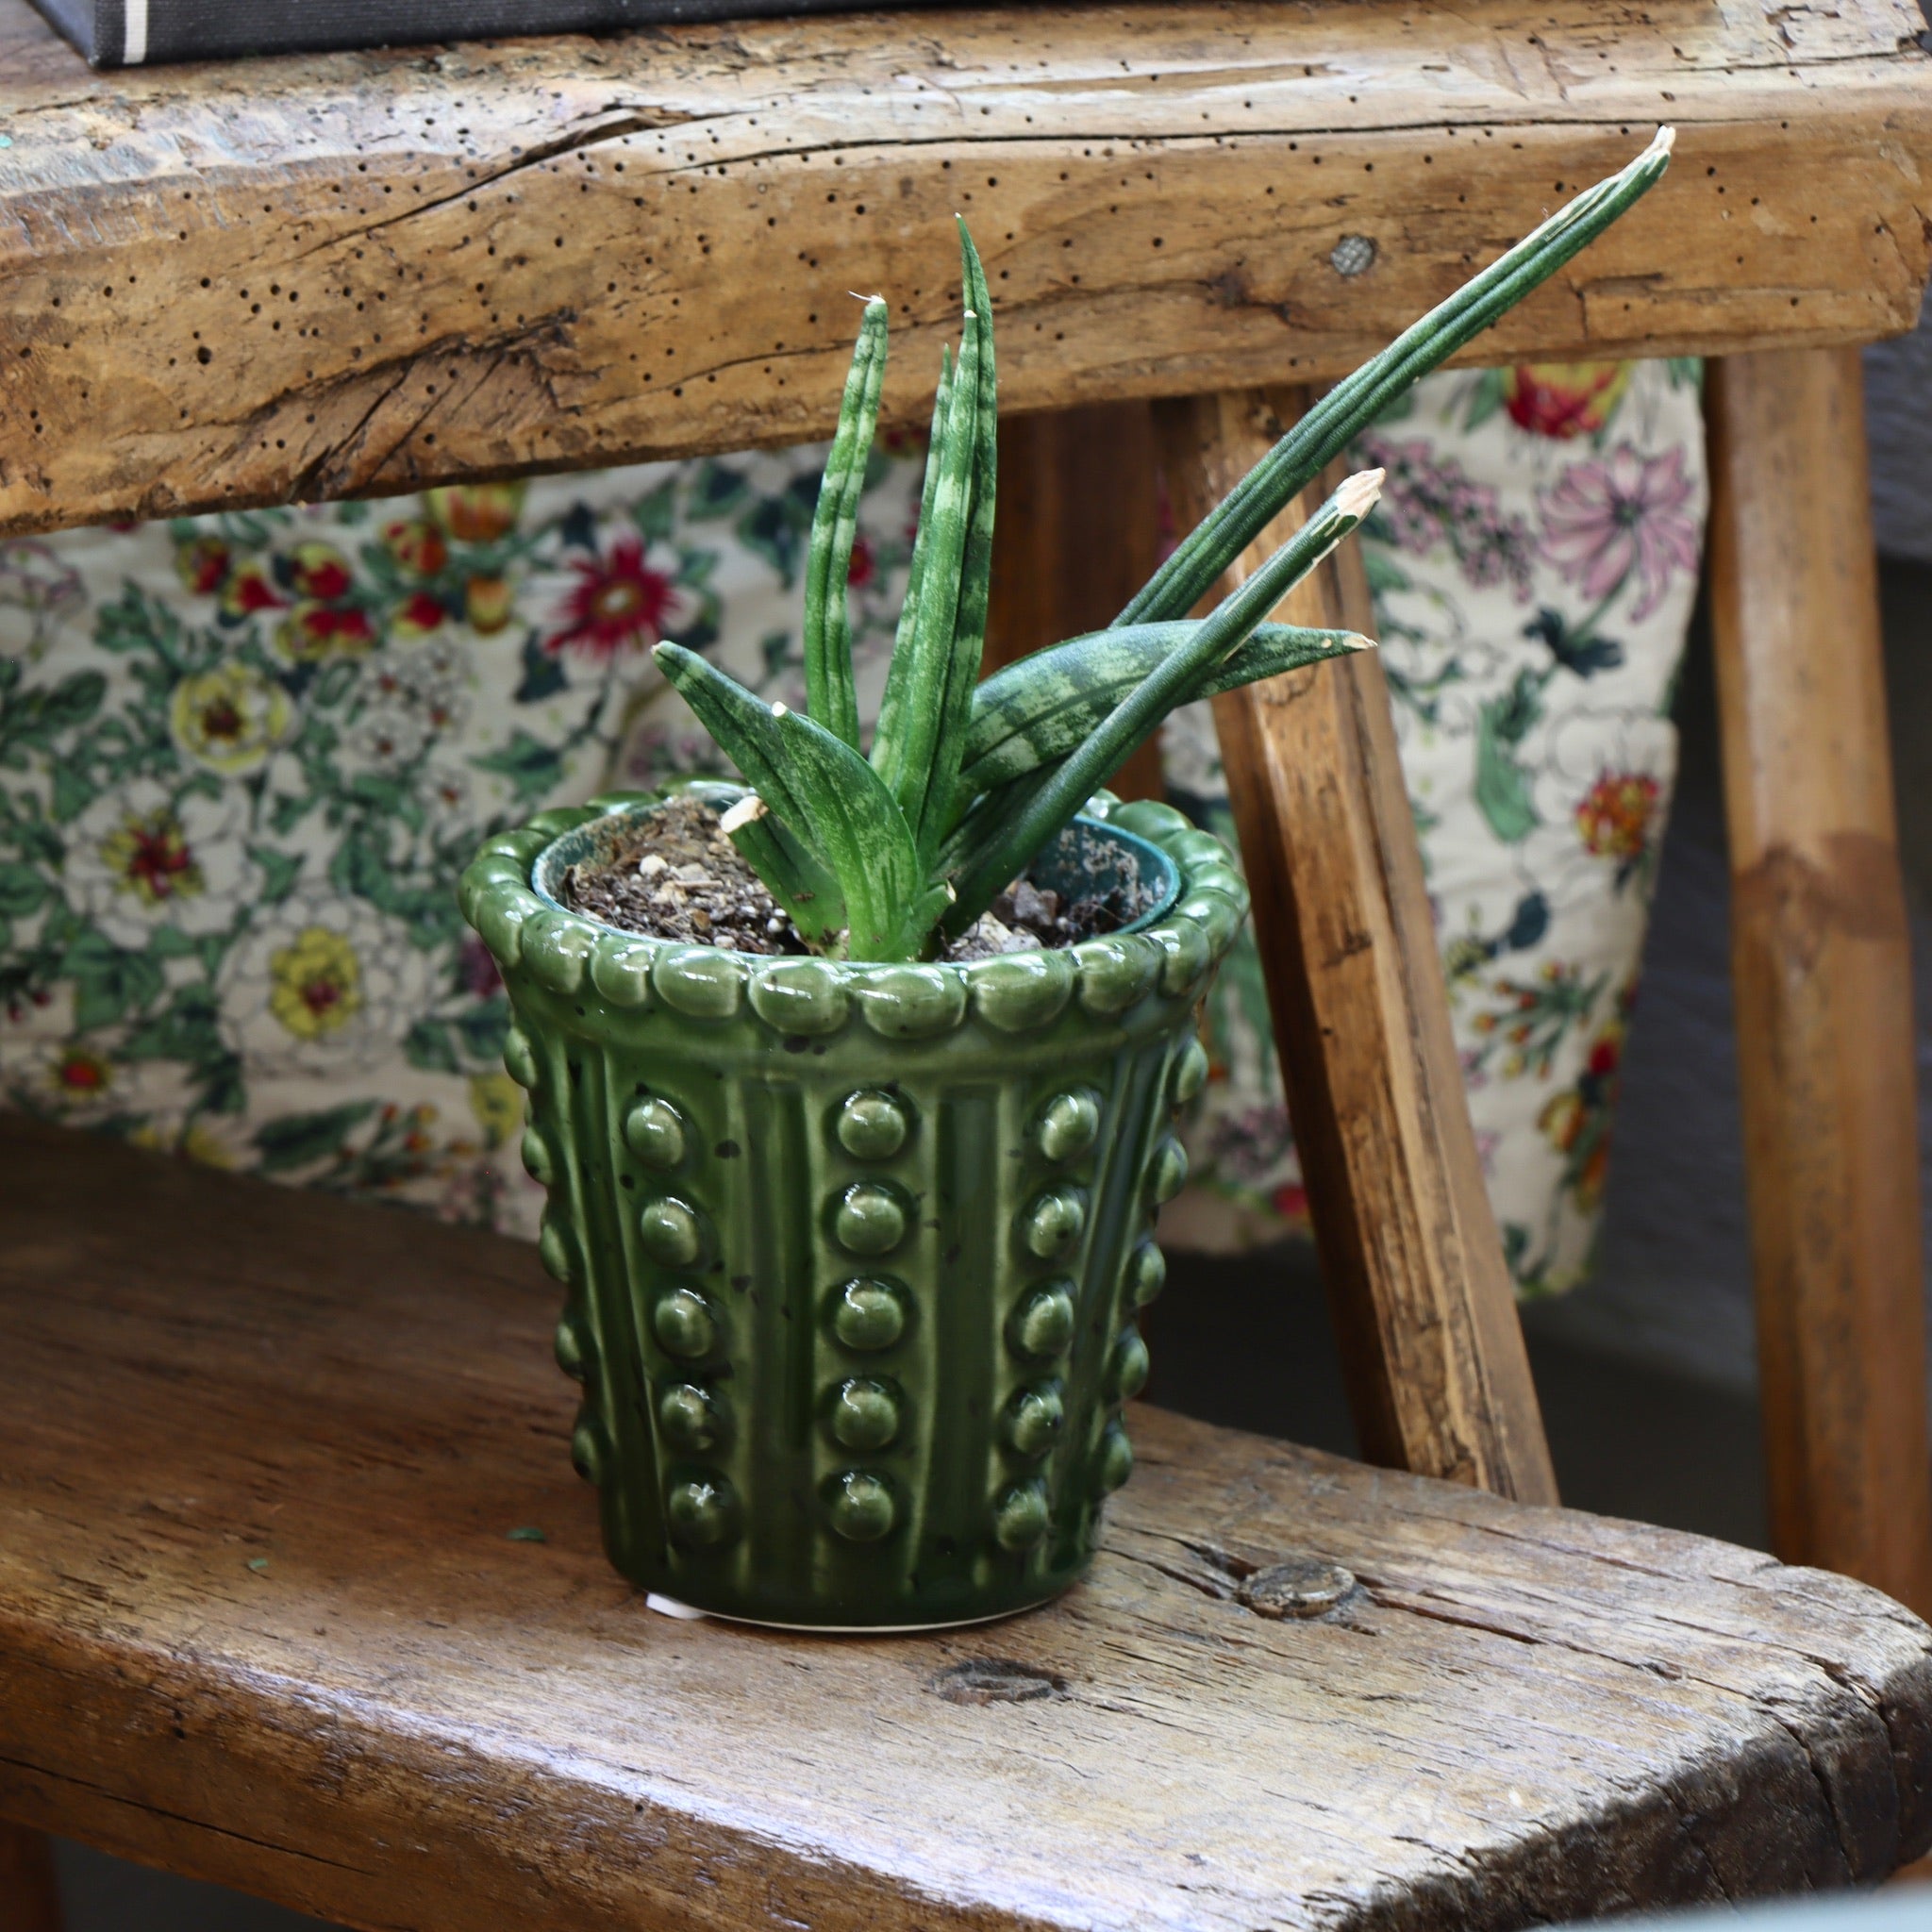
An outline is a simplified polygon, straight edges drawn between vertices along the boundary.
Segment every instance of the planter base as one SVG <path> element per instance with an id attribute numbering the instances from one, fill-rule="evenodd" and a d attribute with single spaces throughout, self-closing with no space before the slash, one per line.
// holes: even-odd
<path id="1" fill-rule="evenodd" d="M 679 1621 L 718 1621 L 750 1627 L 801 1634 L 874 1637 L 923 1635 L 980 1626 L 1023 1615 L 1057 1600 L 1071 1585 L 1047 1592 L 1036 1600 L 1007 1608 L 957 1619 L 889 1624 L 803 1623 L 783 1622 L 698 1608 L 651 1592 L 647 1597 L 647 1608 Z"/>

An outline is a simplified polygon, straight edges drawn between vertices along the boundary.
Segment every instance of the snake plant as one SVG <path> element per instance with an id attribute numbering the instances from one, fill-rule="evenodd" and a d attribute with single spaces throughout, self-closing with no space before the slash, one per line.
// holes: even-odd
<path id="1" fill-rule="evenodd" d="M 1527 295 L 1630 208 L 1666 172 L 1672 137 L 1666 128 L 1636 160 L 1571 202 L 1318 402 L 1174 551 L 1108 629 L 1031 654 L 981 683 L 996 490 L 996 391 L 991 300 L 979 257 L 961 221 L 965 313 L 958 356 L 943 350 L 914 550 L 880 713 L 869 748 L 860 740 L 845 588 L 887 355 L 887 302 L 867 300 L 808 549 L 803 630 L 807 712 L 762 701 L 688 648 L 661 643 L 656 659 L 754 790 L 724 820 L 724 828 L 812 950 L 864 961 L 924 958 L 974 923 L 1176 704 L 1367 645 L 1352 633 L 1270 625 L 1268 612 L 1369 513 L 1381 473 L 1354 475 L 1246 581 L 1198 621 L 1187 615 L 1269 521 L 1391 402 Z"/>

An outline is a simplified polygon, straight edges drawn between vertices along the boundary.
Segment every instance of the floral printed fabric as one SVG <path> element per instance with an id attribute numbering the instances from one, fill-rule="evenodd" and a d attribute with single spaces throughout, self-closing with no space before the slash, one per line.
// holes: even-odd
<path id="1" fill-rule="evenodd" d="M 1382 503 L 1362 534 L 1408 790 L 1416 817 L 1479 1147 L 1515 1278 L 1527 1294 L 1564 1290 L 1586 1274 L 1599 1221 L 1616 1084 L 1676 758 L 1668 711 L 1696 586 L 1707 495 L 1696 364 L 1539 365 L 1431 378 L 1357 446 L 1357 460 L 1388 470 Z M 1202 1190 L 1181 1206 L 1184 1237 L 1203 1245 L 1235 1246 L 1306 1221 L 1306 1205 L 1269 1037 L 1260 967 L 1249 934 L 1224 969 L 1210 1006 L 1216 1072 L 1193 1136 Z M 1210 716 L 1199 706 L 1173 720 L 1166 741 L 1170 789 L 1205 824 L 1224 833 L 1230 824 Z"/>
<path id="2" fill-rule="evenodd" d="M 500 1065 L 508 1007 L 488 954 L 459 921 L 453 881 L 486 835 L 605 786 L 628 728 L 659 765 L 694 755 L 689 731 L 658 729 L 649 644 L 662 637 L 710 649 L 727 624 L 764 684 L 797 693 L 796 575 L 823 453 L 809 451 L 306 509 L 223 516 L 0 545 L 0 1090 L 11 1106 L 274 1177 L 428 1206 L 449 1217 L 533 1235 L 541 1196 L 515 1158 L 523 1098 Z M 867 663 L 882 659 L 904 571 L 915 469 L 882 456 L 865 506 L 855 628 Z"/>
<path id="3" fill-rule="evenodd" d="M 515 1158 L 522 1098 L 500 1070 L 507 1007 L 491 960 L 456 914 L 453 880 L 485 835 L 541 808 L 719 765 L 717 752 L 648 658 L 659 637 L 705 650 L 766 697 L 802 702 L 798 575 L 824 451 L 811 449 L 293 510 L 240 514 L 0 544 L 0 1091 L 10 1105 L 273 1177 L 417 1204 L 479 1224 L 532 1234 L 541 1197 Z M 1563 1287 L 1585 1266 L 1601 1191 L 1610 1101 L 1674 755 L 1664 708 L 1693 589 L 1704 488 L 1693 373 L 1674 366 L 1589 365 L 1434 377 L 1359 452 L 1391 472 L 1382 509 L 1367 533 L 1382 633 L 1482 1146 L 1519 1280 L 1530 1291 Z M 1224 971 L 1208 1013 L 1217 1074 L 1191 1133 L 1198 1183 L 1163 1230 L 1182 1242 L 1259 1237 L 1301 1217 L 1299 1183 L 1251 940 Z M 854 638 L 862 709 L 875 709 L 909 554 L 919 453 L 900 444 L 874 458 L 855 553 Z M 1205 707 L 1173 720 L 1165 742 L 1176 798 L 1225 831 L 1225 795 Z"/>

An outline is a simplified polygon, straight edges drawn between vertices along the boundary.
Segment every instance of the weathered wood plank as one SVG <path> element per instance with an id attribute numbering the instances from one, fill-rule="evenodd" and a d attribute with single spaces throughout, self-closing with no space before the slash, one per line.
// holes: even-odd
<path id="1" fill-rule="evenodd" d="M 1732 877 L 1732 947 L 1773 1537 L 1782 1557 L 1847 1571 L 1932 1613 L 1932 1472 L 1928 1467 L 1917 1091 L 1910 936 L 1898 855 L 1859 358 L 1848 351 L 1727 358 L 1710 371 L 1712 505 L 1711 596 Z"/>
<path id="2" fill-rule="evenodd" d="M 1213 709 L 1246 869 L 1282 1072 L 1358 1436 L 1369 1460 L 1552 1504 L 1557 1486 L 1501 1243 L 1486 1190 L 1455 1048 L 1434 928 L 1381 666 L 1367 655 L 1313 666 L 1216 697 Z M 1234 393 L 1163 403 L 1158 410 L 1169 486 L 1184 525 L 1217 503 L 1307 406 L 1305 391 Z M 1284 622 L 1374 631 L 1359 549 L 1345 544 L 1284 600 Z M 1242 579 L 1299 526 L 1318 491 L 1279 516 L 1228 574 Z"/>
<path id="3" fill-rule="evenodd" d="M 0 1822 L 0 1932 L 62 1932 L 62 1915 L 52 1847 L 45 1834 Z"/>
<path id="4" fill-rule="evenodd" d="M 997 517 L 984 670 L 989 673 L 1027 653 L 1108 625 L 1141 589 L 1160 562 L 1158 462 L 1150 407 L 1142 401 L 1008 417 L 1001 425 Z M 1158 729 L 1105 782 L 1124 799 L 1164 795 Z"/>
<path id="5" fill-rule="evenodd" d="M 0 1813 L 365 1926 L 594 1928 L 1167 1927 L 1509 1927 L 1567 1915 L 1874 1878 L 1932 1840 L 1932 1632 L 1872 1590 L 1723 1545 L 1391 1474 L 1142 1410 L 1140 1471 L 1119 1499 L 1092 1579 L 1048 1612 L 927 1640 L 810 1640 L 656 1618 L 602 1563 L 591 1503 L 563 1455 L 573 1393 L 547 1358 L 555 1295 L 525 1247 L 374 1209 L 290 1193 L 8 1120 L 0 1132 Z M 1242 1607 L 1240 1580 L 1293 1549 L 1348 1566 L 1360 1587 L 1325 1617 L 1273 1623 Z M 1039 1693 L 1025 1702 L 973 1702 L 960 1665 Z"/>
<path id="6" fill-rule="evenodd" d="M 1002 375 L 1012 409 L 1331 376 L 1357 363 L 1585 180 L 1617 166 L 1660 119 L 1681 125 L 1677 167 L 1656 195 L 1479 347 L 1482 358 L 1703 351 L 1870 339 L 1908 326 L 1925 280 L 1932 174 L 1932 72 L 1910 0 L 1796 8 L 1761 0 L 1495 0 L 1447 9 L 1387 0 L 1294 0 L 876 15 L 90 75 L 0 0 L 0 91 L 11 141 L 0 165 L 0 529 L 414 487 L 438 478 L 805 439 L 829 426 L 854 322 L 845 291 L 885 289 L 902 336 L 888 413 L 919 417 L 957 302 L 950 213 L 974 220 L 1002 313 Z M 1344 235 L 1374 243 L 1373 266 L 1349 277 L 1331 258 Z"/>

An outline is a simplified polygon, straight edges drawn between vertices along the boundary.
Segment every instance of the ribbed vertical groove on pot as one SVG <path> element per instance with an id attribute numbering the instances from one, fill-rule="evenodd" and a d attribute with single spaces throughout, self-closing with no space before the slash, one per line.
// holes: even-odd
<path id="1" fill-rule="evenodd" d="M 926 1574 L 946 1593 L 972 1588 L 987 1557 L 984 1532 L 991 1478 L 986 1445 L 989 1420 L 997 1414 L 999 1360 L 998 1312 L 1002 1253 L 1009 1218 L 998 1212 L 1002 1140 L 998 1090 L 984 1083 L 941 1089 L 932 1176 L 941 1254 L 930 1319 L 932 1333 L 931 1378 L 933 1419 L 925 1474 L 932 1535 Z"/>
<path id="2" fill-rule="evenodd" d="M 638 1259 L 633 1251 L 634 1215 L 625 1214 L 612 1188 L 596 1174 L 584 1174 L 573 1156 L 579 1199 L 578 1224 L 593 1237 L 585 1241 L 584 1266 L 589 1273 L 622 1268 L 624 1278 L 598 1283 L 595 1299 L 604 1319 L 600 1341 L 602 1421 L 611 1462 L 599 1475 L 600 1505 L 617 1532 L 633 1543 L 664 1541 L 661 1493 L 616 1479 L 615 1470 L 661 1460 L 651 1369 L 633 1292 Z M 623 1147 L 621 1108 L 604 1054 L 578 1043 L 570 1056 L 569 1110 L 577 1128 L 571 1145 Z"/>
<path id="3" fill-rule="evenodd" d="M 545 1242 L 557 1238 L 568 1266 L 565 1277 L 566 1312 L 575 1316 L 591 1345 L 590 1370 L 584 1380 L 582 1405 L 574 1431 L 588 1424 L 595 1438 L 609 1441 L 608 1414 L 614 1400 L 610 1363 L 613 1347 L 608 1297 L 598 1278 L 598 1261 L 582 1237 L 592 1182 L 585 1174 L 581 1141 L 573 1114 L 572 1042 L 559 1037 L 532 1041 L 540 1075 L 531 1110 L 554 1168 L 543 1222 Z M 548 1253 L 545 1265 L 558 1272 Z"/>
<path id="4" fill-rule="evenodd" d="M 1091 1210 L 1068 1374 L 1067 1411 L 1084 1422 L 1062 1447 L 1065 1506 L 1056 1512 L 1055 1560 L 1074 1563 L 1084 1555 L 1102 1499 L 1097 1489 L 1098 1449 L 1114 1408 L 1102 1387 L 1122 1319 L 1121 1264 L 1127 1244 L 1145 1232 L 1146 1221 L 1138 1199 L 1152 1144 L 1166 1128 L 1168 1112 L 1159 1091 L 1165 1071 L 1166 1042 L 1129 1041 L 1117 1051 L 1103 1113 L 1091 1194 Z"/>
<path id="5" fill-rule="evenodd" d="M 741 1559 L 747 1574 L 765 1563 L 791 1565 L 791 1574 L 810 1574 L 821 1561 L 821 1513 L 810 1474 L 815 1431 L 817 1206 L 824 1190 L 824 1162 L 810 1118 L 812 1097 L 794 1081 L 732 1079 L 728 1084 L 744 1121 L 747 1167 L 737 1232 L 748 1286 L 731 1291 L 733 1304 L 743 1315 L 747 1344 L 741 1352 L 751 1507 Z"/>
<path id="6" fill-rule="evenodd" d="M 994 1173 L 987 1220 L 998 1238 L 993 1273 L 980 1288 L 981 1324 L 994 1371 L 989 1411 L 991 1423 L 981 1504 L 987 1526 L 992 1528 L 1000 1497 L 1016 1482 L 1038 1479 L 1053 1484 L 1049 1458 L 1029 1461 L 1013 1456 L 1001 1435 L 1006 1407 L 1019 1388 L 1041 1375 L 1041 1366 L 1018 1357 L 1007 1337 L 1017 1306 L 1038 1284 L 1055 1278 L 1058 1264 L 1028 1262 L 1017 1236 L 1021 1213 L 1041 1176 L 1030 1142 L 1031 1124 L 1043 1098 L 1053 1090 L 1035 1071 L 1034 1077 L 1009 1080 L 999 1090 L 997 1117 L 991 1143 Z M 1041 1574 L 1050 1538 L 1021 1553 L 1004 1553 L 982 1533 L 983 1562 L 996 1573 L 1003 1563 L 1021 1576 Z"/>

